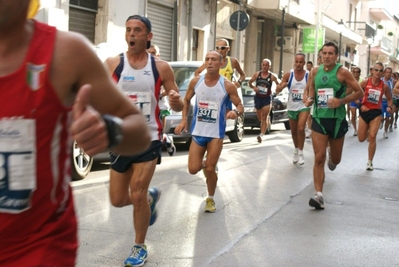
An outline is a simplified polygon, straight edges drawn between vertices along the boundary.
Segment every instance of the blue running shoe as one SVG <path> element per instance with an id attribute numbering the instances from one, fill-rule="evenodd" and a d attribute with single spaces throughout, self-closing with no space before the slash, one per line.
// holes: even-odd
<path id="1" fill-rule="evenodd" d="M 161 195 L 161 191 L 154 187 L 153 187 L 148 190 L 149 196 L 149 202 L 151 213 L 150 221 L 149 224 L 150 226 L 154 224 L 156 222 L 157 218 L 157 214 L 156 205 L 159 200 Z"/>
<path id="2" fill-rule="evenodd" d="M 138 266 L 142 266 L 144 265 L 148 255 L 146 246 L 145 245 L 141 246 L 136 246 L 136 245 L 132 247 L 130 255 L 128 256 L 124 262 L 124 266 L 127 267 Z"/>

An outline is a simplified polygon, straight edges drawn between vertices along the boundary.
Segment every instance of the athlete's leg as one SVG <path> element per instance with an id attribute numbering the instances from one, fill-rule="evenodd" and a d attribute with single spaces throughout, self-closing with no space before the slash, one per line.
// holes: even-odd
<path id="1" fill-rule="evenodd" d="M 303 150 L 304 149 L 305 135 L 305 127 L 309 113 L 308 111 L 300 111 L 298 117 L 297 132 L 298 148 L 299 150 Z"/>
<path id="2" fill-rule="evenodd" d="M 209 197 L 210 196 L 214 196 L 216 189 L 218 177 L 216 173 L 216 166 L 220 156 L 222 150 L 223 144 L 223 139 L 217 138 L 215 138 L 207 144 L 206 151 L 207 149 L 207 157 L 205 162 L 204 171 L 206 178 L 207 188 Z"/>
<path id="3" fill-rule="evenodd" d="M 326 150 L 328 142 L 328 135 L 325 135 L 315 131 L 312 131 L 312 141 L 314 153 L 314 164 L 313 173 L 314 183 L 314 187 L 317 192 L 322 192 L 323 188 L 324 179 L 325 175 L 324 166 L 326 158 Z"/>
<path id="4" fill-rule="evenodd" d="M 375 154 L 376 148 L 376 137 L 378 133 L 379 126 L 381 121 L 381 118 L 382 117 L 378 116 L 376 118 L 369 122 L 369 138 L 368 155 L 368 159 L 372 161 Z"/>

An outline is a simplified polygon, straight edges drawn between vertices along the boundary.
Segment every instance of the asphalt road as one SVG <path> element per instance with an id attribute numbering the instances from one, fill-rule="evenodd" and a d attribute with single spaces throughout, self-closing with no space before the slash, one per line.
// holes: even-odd
<path id="1" fill-rule="evenodd" d="M 346 137 L 343 155 L 341 163 L 333 173 L 326 168 L 326 181 L 324 186 L 325 210 L 317 211 L 308 206 L 308 200 L 314 194 L 312 173 L 313 163 L 313 152 L 310 139 L 305 142 L 305 163 L 302 167 L 291 163 L 293 149 L 290 133 L 281 126 L 273 127 L 281 129 L 266 136 L 262 144 L 256 143 L 256 132 L 247 132 L 243 142 L 233 144 L 226 140 L 219 164 L 219 181 L 215 199 L 218 210 L 213 214 L 203 213 L 206 188 L 204 174 L 190 175 L 187 170 L 187 150 L 180 146 L 175 156 L 171 157 L 164 151 L 161 165 L 157 169 L 151 184 L 162 190 L 162 196 L 158 205 L 159 211 L 158 221 L 149 228 L 146 242 L 149 253 L 147 267 L 164 266 L 179 267 L 216 266 L 391 266 L 399 266 L 399 133 L 399 129 L 390 134 L 387 140 L 379 133 L 373 171 L 366 171 L 367 155 L 367 142 L 359 143 L 350 130 Z M 115 208 L 110 205 L 108 194 L 108 164 L 96 164 L 95 168 L 84 181 L 72 182 L 79 221 L 80 246 L 77 267 L 104 266 L 121 266 L 133 243 L 134 235 L 132 224 L 132 207 Z"/>

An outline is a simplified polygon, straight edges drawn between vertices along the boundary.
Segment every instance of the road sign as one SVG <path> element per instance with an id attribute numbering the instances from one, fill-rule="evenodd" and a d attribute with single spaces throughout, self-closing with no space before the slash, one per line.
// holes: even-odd
<path id="1" fill-rule="evenodd" d="M 230 17 L 230 26 L 235 30 L 240 31 L 245 30 L 249 23 L 249 18 L 248 14 L 243 11 L 235 11 Z"/>

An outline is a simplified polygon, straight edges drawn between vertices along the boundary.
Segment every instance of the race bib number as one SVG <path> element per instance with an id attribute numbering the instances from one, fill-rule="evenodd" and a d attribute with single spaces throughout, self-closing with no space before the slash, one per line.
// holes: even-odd
<path id="1" fill-rule="evenodd" d="M 19 213 L 30 208 L 31 204 L 32 193 L 36 188 L 36 142 L 35 121 L 31 119 L 5 119 L 0 121 L 0 211 L 8 213 Z"/>
<path id="2" fill-rule="evenodd" d="M 259 85 L 257 87 L 259 91 L 259 94 L 266 95 L 267 93 L 267 88 Z"/>
<path id="3" fill-rule="evenodd" d="M 218 105 L 214 102 L 210 102 L 200 101 L 198 107 L 198 111 L 197 120 L 202 122 L 211 123 L 215 123 L 218 117 Z"/>
<path id="4" fill-rule="evenodd" d="M 128 92 L 126 93 L 131 102 L 136 105 L 136 106 L 141 112 L 146 119 L 147 122 L 150 122 L 151 112 L 151 93 L 149 92 Z"/>
<path id="5" fill-rule="evenodd" d="M 318 108 L 328 108 L 327 103 L 327 102 L 329 98 L 333 98 L 334 94 L 334 92 L 333 88 L 325 88 L 321 89 L 318 89 L 318 93 L 317 91 L 318 97 L 318 103 L 317 101 Z"/>
<path id="6" fill-rule="evenodd" d="M 374 104 L 378 104 L 379 102 L 380 96 L 381 98 L 381 91 L 379 90 L 373 89 L 369 89 L 368 92 L 367 102 Z"/>
<path id="7" fill-rule="evenodd" d="M 292 99 L 293 102 L 302 102 L 303 95 L 304 91 L 304 89 L 297 89 L 293 88 L 291 91 Z"/>

